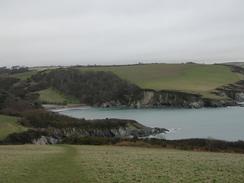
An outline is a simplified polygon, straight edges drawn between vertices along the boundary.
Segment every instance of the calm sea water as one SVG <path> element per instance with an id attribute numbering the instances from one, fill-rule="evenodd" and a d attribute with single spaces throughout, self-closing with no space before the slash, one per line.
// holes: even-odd
<path id="1" fill-rule="evenodd" d="M 173 109 L 169 108 L 163 109 L 139 109 L 97 108 L 82 107 L 82 108 L 59 110 L 55 112 L 78 118 L 94 119 L 111 118 L 129 119 L 133 119 L 147 126 L 152 127 L 160 127 L 169 129 L 170 133 L 166 134 L 164 138 L 168 139 L 196 138 L 211 138 L 227 140 L 231 141 L 238 140 L 244 140 L 244 107 L 211 108 L 195 109 Z"/>

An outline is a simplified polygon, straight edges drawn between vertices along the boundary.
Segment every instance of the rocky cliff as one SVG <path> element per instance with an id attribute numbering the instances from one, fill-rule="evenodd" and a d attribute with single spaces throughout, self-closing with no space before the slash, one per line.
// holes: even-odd
<path id="1" fill-rule="evenodd" d="M 201 96 L 196 94 L 191 94 L 182 92 L 174 91 L 160 91 L 148 90 L 144 90 L 143 93 L 141 100 L 136 101 L 136 103 L 132 104 L 138 108 L 145 107 L 161 107 L 166 106 L 175 107 L 194 108 L 199 108 L 204 106 L 204 102 Z"/>
<path id="2" fill-rule="evenodd" d="M 238 103 L 240 102 L 244 102 L 244 80 L 240 81 L 234 84 L 232 84 L 218 88 L 216 94 L 220 96 L 225 96 L 230 98 L 234 101 Z"/>
<path id="3" fill-rule="evenodd" d="M 216 95 L 221 96 L 222 96 L 222 99 L 218 99 L 206 98 L 199 94 L 195 94 L 177 91 L 171 91 L 163 90 L 165 91 L 146 90 L 142 90 L 140 95 L 141 95 L 140 99 L 136 100 L 132 98 L 129 103 L 124 106 L 128 107 L 139 108 L 171 107 L 184 108 L 191 108 L 214 107 L 220 107 L 237 105 L 237 101 L 242 101 L 244 96 L 243 93 L 238 90 L 234 90 L 230 89 L 229 90 L 221 88 L 222 89 L 217 89 Z M 108 101 L 96 106 L 103 107 L 107 107 L 122 106 L 120 102 L 116 101 Z"/>

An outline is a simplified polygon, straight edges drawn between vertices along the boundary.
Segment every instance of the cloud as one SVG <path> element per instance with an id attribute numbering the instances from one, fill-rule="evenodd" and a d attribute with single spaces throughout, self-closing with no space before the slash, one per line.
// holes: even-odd
<path id="1" fill-rule="evenodd" d="M 228 61 L 242 61 L 244 57 L 244 1 L 240 0 L 207 0 L 203 1 L 199 0 L 108 0 L 38 0 L 34 1 L 30 0 L 1 0 L 0 5 L 0 65 L 62 65 L 85 64 L 123 64 L 141 62 L 177 62 L 191 60 L 208 63 Z"/>

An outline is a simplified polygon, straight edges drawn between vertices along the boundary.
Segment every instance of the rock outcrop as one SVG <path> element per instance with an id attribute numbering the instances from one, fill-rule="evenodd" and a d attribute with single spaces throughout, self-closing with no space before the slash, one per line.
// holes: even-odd
<path id="1" fill-rule="evenodd" d="M 167 106 L 174 107 L 193 108 L 199 108 L 204 106 L 204 102 L 201 96 L 201 95 L 185 93 L 186 92 L 170 91 L 160 91 L 148 90 L 144 90 L 142 99 L 137 101 L 136 103 L 132 104 L 133 105 L 138 108 L 151 107 L 162 107 Z"/>
<path id="2" fill-rule="evenodd" d="M 229 97 L 231 99 L 234 101 L 238 104 L 240 102 L 244 102 L 244 80 L 240 80 L 242 81 L 239 81 L 234 84 L 232 84 L 225 86 L 222 87 L 217 89 L 216 95 Z"/>
<path id="3" fill-rule="evenodd" d="M 121 106 L 136 108 L 157 108 L 168 107 L 187 108 L 191 108 L 214 107 L 221 107 L 238 105 L 238 102 L 244 102 L 244 91 L 241 87 L 243 87 L 244 85 L 241 85 L 238 89 L 238 87 L 224 86 L 226 87 L 216 89 L 215 95 L 221 97 L 216 99 L 212 98 L 206 98 L 199 94 L 188 93 L 184 92 L 176 91 L 169 91 L 165 90 L 161 91 L 149 90 L 149 89 L 140 91 L 142 92 L 140 99 L 135 100 L 133 97 L 127 105 L 121 105 L 121 103 L 117 101 L 113 101 L 105 102 L 100 105 L 95 106 L 102 107 L 123 107 Z"/>
<path id="4" fill-rule="evenodd" d="M 38 129 L 47 132 L 45 135 L 42 135 L 34 138 L 31 142 L 34 144 L 54 144 L 62 142 L 65 139 L 71 137 L 79 138 L 84 137 L 95 137 L 116 138 L 121 138 L 119 139 L 128 138 L 145 138 L 151 136 L 155 136 L 160 134 L 164 134 L 169 130 L 162 128 L 150 128 L 142 125 L 138 123 L 132 122 L 134 123 L 128 123 L 128 125 L 115 128 L 99 129 L 100 128 L 94 129 L 86 129 L 72 128 L 58 129 L 54 128 L 50 129 Z"/>
<path id="5" fill-rule="evenodd" d="M 33 139 L 32 142 L 34 144 L 42 145 L 49 144 L 56 144 L 61 141 L 60 140 L 60 139 L 48 136 L 42 136 L 36 139 Z"/>

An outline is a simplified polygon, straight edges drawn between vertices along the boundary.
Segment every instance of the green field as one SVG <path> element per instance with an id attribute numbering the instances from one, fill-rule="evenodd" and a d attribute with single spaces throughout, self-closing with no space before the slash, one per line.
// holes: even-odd
<path id="1" fill-rule="evenodd" d="M 17 119 L 18 118 L 9 116 L 1 115 L 0 116 L 0 140 L 4 139 L 6 136 L 12 133 L 17 132 L 21 132 L 26 130 L 27 129 L 17 123 Z"/>
<path id="2" fill-rule="evenodd" d="M 233 73 L 228 66 L 218 65 L 187 64 L 147 64 L 143 65 L 116 66 L 102 67 L 81 67 L 80 70 L 83 71 L 91 70 L 94 71 L 110 71 L 116 74 L 120 77 L 129 81 L 132 83 L 136 84 L 142 88 L 158 90 L 174 90 L 190 92 L 200 93 L 204 94 L 217 88 L 218 87 L 232 83 L 244 78 L 244 76 L 237 73 Z"/>
<path id="3" fill-rule="evenodd" d="M 79 100 L 74 98 L 75 97 L 71 97 L 67 96 L 56 90 L 51 88 L 49 88 L 38 92 L 40 96 L 39 99 L 42 103 L 55 104 L 78 104 L 79 102 Z"/>
<path id="4" fill-rule="evenodd" d="M 75 146 L 67 145 L 51 146 L 45 145 L 41 146 L 35 145 L 20 145 L 18 146 L 0 146 L 0 178 L 1 182 L 8 183 L 18 182 L 19 183 L 41 183 L 48 182 L 57 183 L 80 182 L 89 183 L 107 183 L 122 182 L 126 183 L 131 182 L 142 182 L 146 183 L 157 182 L 224 182 L 243 182 L 244 178 L 244 154 L 238 154 L 217 153 L 201 152 L 196 152 L 175 150 L 155 148 L 125 147 L 111 146 Z"/>

